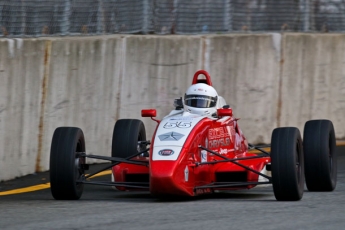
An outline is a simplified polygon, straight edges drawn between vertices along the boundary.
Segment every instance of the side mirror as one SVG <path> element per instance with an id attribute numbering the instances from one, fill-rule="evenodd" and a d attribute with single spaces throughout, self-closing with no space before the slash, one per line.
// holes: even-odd
<path id="1" fill-rule="evenodd" d="M 221 109 L 217 109 L 217 115 L 220 117 L 228 116 L 232 116 L 233 115 L 232 113 L 232 109 L 230 108 L 219 108 Z"/>
<path id="2" fill-rule="evenodd" d="M 143 109 L 141 112 L 141 116 L 144 117 L 156 117 L 156 109 Z"/>
<path id="3" fill-rule="evenodd" d="M 178 98 L 180 99 L 176 99 L 175 98 L 174 103 L 175 110 L 179 110 L 183 109 L 183 106 L 182 97 Z"/>

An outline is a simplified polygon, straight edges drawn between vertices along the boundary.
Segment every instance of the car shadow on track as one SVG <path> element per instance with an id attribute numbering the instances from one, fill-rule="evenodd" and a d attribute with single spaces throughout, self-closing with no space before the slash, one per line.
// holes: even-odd
<path id="1" fill-rule="evenodd" d="M 225 191 L 217 192 L 210 194 L 202 195 L 194 197 L 188 197 L 170 196 L 156 197 L 152 196 L 148 191 L 123 191 L 113 190 L 109 188 L 99 188 L 90 190 L 87 188 L 80 200 L 94 200 L 101 201 L 108 200 L 126 202 L 140 202 L 149 203 L 156 202 L 160 203 L 179 202 L 191 202 L 201 200 L 205 201 L 210 200 L 219 200 L 220 203 L 223 200 L 242 201 L 275 201 L 274 195 L 271 187 L 265 188 L 260 188 L 249 190 L 229 191 Z"/>

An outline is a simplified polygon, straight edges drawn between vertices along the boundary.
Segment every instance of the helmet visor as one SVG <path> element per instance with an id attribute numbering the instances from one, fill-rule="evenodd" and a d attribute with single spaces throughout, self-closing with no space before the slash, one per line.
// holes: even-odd
<path id="1" fill-rule="evenodd" d="M 217 102 L 217 96 L 213 97 L 204 95 L 185 95 L 184 101 L 185 105 L 198 108 L 208 108 L 215 107 Z"/>

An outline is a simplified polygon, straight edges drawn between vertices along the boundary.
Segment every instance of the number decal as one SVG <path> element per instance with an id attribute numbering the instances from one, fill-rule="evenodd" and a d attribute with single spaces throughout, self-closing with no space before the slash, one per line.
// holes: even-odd
<path id="1" fill-rule="evenodd" d="M 190 128 L 192 124 L 192 122 L 186 122 L 183 121 L 179 122 L 168 122 L 162 127 L 166 129 L 179 128 Z"/>

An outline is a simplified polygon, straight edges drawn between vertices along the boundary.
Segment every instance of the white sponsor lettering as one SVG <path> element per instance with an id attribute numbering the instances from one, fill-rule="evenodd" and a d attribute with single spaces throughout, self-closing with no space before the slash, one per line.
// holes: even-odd
<path id="1" fill-rule="evenodd" d="M 207 162 L 207 151 L 205 150 L 201 150 L 201 162 Z"/>
<path id="2" fill-rule="evenodd" d="M 170 149 L 162 149 L 164 150 L 160 150 L 158 153 L 159 155 L 164 156 L 169 156 L 174 154 L 174 151 Z"/>
<path id="3" fill-rule="evenodd" d="M 208 134 L 209 139 L 217 139 L 226 137 L 230 136 L 230 134 L 226 128 L 224 127 L 221 127 L 217 128 L 209 129 Z"/>
<path id="4" fill-rule="evenodd" d="M 189 121 L 193 120 L 193 117 L 179 117 L 175 118 L 170 118 L 169 121 Z"/>
<path id="5" fill-rule="evenodd" d="M 187 165 L 184 171 L 185 179 L 186 182 L 188 182 L 189 176 L 189 170 Z"/>
<path id="6" fill-rule="evenodd" d="M 209 141 L 209 145 L 207 145 L 211 148 L 218 148 L 222 146 L 229 146 L 230 144 L 230 139 L 228 136 L 227 138 L 223 138 L 211 140 Z"/>
<path id="7" fill-rule="evenodd" d="M 224 149 L 220 148 L 219 154 L 227 154 L 228 153 L 228 149 Z"/>

